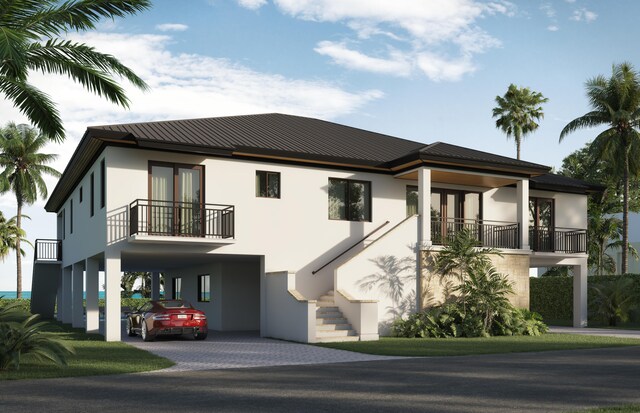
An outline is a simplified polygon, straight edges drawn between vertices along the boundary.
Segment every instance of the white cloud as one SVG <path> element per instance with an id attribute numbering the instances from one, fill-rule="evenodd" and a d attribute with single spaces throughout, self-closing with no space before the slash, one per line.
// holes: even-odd
<path id="1" fill-rule="evenodd" d="M 540 4 L 540 10 L 541 10 L 545 13 L 548 18 L 552 19 L 556 17 L 556 11 L 552 4 L 547 2 Z"/>
<path id="2" fill-rule="evenodd" d="M 180 31 L 186 31 L 189 27 L 188 25 L 176 23 L 167 23 L 163 24 L 160 24 L 155 26 L 157 30 L 164 32 L 173 31 L 177 32 Z"/>
<path id="3" fill-rule="evenodd" d="M 417 59 L 417 63 L 420 69 L 431 79 L 436 82 L 443 81 L 458 81 L 466 74 L 474 72 L 476 69 L 468 57 L 464 57 L 457 59 L 447 59 L 437 55 L 425 52 L 420 54 Z"/>
<path id="4" fill-rule="evenodd" d="M 554 32 L 559 30 L 559 27 L 556 25 L 549 25 L 547 28 L 548 31 L 550 31 Z"/>
<path id="5" fill-rule="evenodd" d="M 368 44 L 361 43 L 361 50 L 352 50 L 345 47 L 343 42 L 320 42 L 315 49 L 318 53 L 331 57 L 335 63 L 351 68 L 376 73 L 398 74 L 398 67 L 404 67 L 400 72 L 404 76 L 404 70 L 421 66 L 418 62 L 423 54 L 430 56 L 429 61 L 438 61 L 438 70 L 423 71 L 430 77 L 430 73 L 438 73 L 437 80 L 448 79 L 460 79 L 461 67 L 468 73 L 474 70 L 473 56 L 499 46 L 501 42 L 479 27 L 478 22 L 484 17 L 499 14 L 510 16 L 514 15 L 515 5 L 506 1 L 494 1 L 485 3 L 474 0 L 427 0 L 423 1 L 407 0 L 384 1 L 361 0 L 274 0 L 275 4 L 285 13 L 299 19 L 321 22 L 344 23 L 360 40 L 369 39 Z M 445 71 L 450 63 L 451 76 L 442 76 L 440 72 Z M 386 41 L 392 40 L 396 42 L 392 48 L 380 38 Z M 447 56 L 457 56 L 452 59 Z"/>
<path id="6" fill-rule="evenodd" d="M 570 19 L 572 20 L 580 22 L 584 21 L 585 22 L 590 23 L 596 20 L 598 16 L 596 13 L 589 10 L 585 8 L 581 8 L 576 10 L 575 9 Z"/>
<path id="7" fill-rule="evenodd" d="M 319 43 L 314 50 L 320 54 L 331 57 L 335 63 L 356 70 L 365 70 L 377 73 L 388 74 L 401 77 L 410 75 L 412 62 L 401 52 L 393 51 L 389 54 L 392 56 L 388 59 L 378 58 L 367 56 L 357 51 L 349 49 L 345 43 L 341 43 L 328 41 L 324 41 Z"/>
<path id="8" fill-rule="evenodd" d="M 267 0 L 237 0 L 237 3 L 241 6 L 248 9 L 252 10 L 256 10 L 267 4 Z"/>
<path id="9" fill-rule="evenodd" d="M 51 165 L 62 172 L 88 126 L 115 123 L 274 112 L 281 112 L 321 118 L 330 120 L 356 111 L 368 103 L 382 97 L 382 92 L 373 89 L 356 92 L 350 92 L 331 82 L 315 80 L 293 79 L 276 74 L 262 73 L 224 59 L 195 54 L 174 54 L 166 48 L 172 41 L 171 36 L 145 34 L 137 35 L 93 32 L 80 35 L 72 35 L 72 39 L 90 44 L 102 52 L 113 54 L 130 67 L 152 87 L 150 91 L 142 92 L 124 83 L 131 101 L 130 110 L 120 108 L 88 92 L 67 78 L 31 73 L 30 80 L 34 85 L 47 93 L 57 103 L 68 137 L 63 144 L 49 144 L 42 152 L 60 154 L 59 159 Z M 45 201 L 39 201 L 25 212 L 34 217 L 33 225 L 27 229 L 29 239 L 55 237 L 55 215 L 40 213 Z M 7 101 L 0 97 L 0 126 L 9 121 L 26 122 L 26 118 Z M 0 196 L 0 209 L 8 216 L 15 215 L 15 201 L 10 194 Z M 13 272 L 13 267 L 0 263 L 0 274 Z M 46 179 L 49 190 L 54 190 L 55 179 Z M 14 283 L 0 290 L 15 288 Z M 0 285 L 14 282 L 0 280 Z M 23 262 L 31 261 L 30 254 Z"/>

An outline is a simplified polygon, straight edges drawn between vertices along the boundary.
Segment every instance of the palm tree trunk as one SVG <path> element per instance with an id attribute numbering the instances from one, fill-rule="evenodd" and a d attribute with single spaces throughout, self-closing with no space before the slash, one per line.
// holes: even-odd
<path id="1" fill-rule="evenodd" d="M 21 251 L 21 238 L 19 235 L 16 240 L 16 252 L 17 274 L 17 298 L 22 298 L 22 282 L 21 259 L 22 258 Z M 18 229 L 21 230 L 21 225 L 22 203 L 18 200 L 17 207 L 17 211 L 16 224 Z"/>
<path id="2" fill-rule="evenodd" d="M 629 224 L 628 220 L 629 208 L 629 144 L 626 138 L 624 144 L 625 147 L 624 156 L 623 195 L 623 232 L 622 237 L 623 239 L 622 254 L 621 273 L 624 274 L 628 272 L 628 255 L 629 245 L 628 232 Z"/>

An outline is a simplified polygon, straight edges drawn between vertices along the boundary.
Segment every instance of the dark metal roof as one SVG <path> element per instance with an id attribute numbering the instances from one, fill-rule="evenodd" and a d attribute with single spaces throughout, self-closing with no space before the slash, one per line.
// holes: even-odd
<path id="1" fill-rule="evenodd" d="M 525 176 L 535 176 L 547 173 L 550 167 L 440 142 L 430 145 L 312 118 L 281 114 L 258 114 L 236 116 L 109 125 L 89 127 L 45 206 L 46 210 L 52 212 L 58 210 L 106 145 L 124 145 L 134 148 L 142 148 L 235 157 L 266 157 L 303 163 L 333 165 L 354 169 L 371 169 L 386 173 L 414 167 L 421 163 L 448 165 L 452 167 L 470 167 L 500 173 L 516 173 Z M 572 191 L 581 190 L 576 186 L 568 185 L 566 181 L 547 181 L 543 179 L 539 185 L 546 186 L 557 184 L 559 188 L 567 187 Z"/>
<path id="2" fill-rule="evenodd" d="M 550 173 L 539 176 L 533 177 L 530 179 L 532 188 L 534 189 L 563 190 L 569 192 L 583 193 L 594 192 L 600 192 L 604 191 L 605 187 L 597 184 L 593 184 L 580 180 L 560 175 Z"/>
<path id="3" fill-rule="evenodd" d="M 98 126 L 88 128 L 94 134 L 98 134 L 102 131 L 113 131 L 131 134 L 137 141 L 152 141 L 158 143 L 176 144 L 243 152 L 276 154 L 280 153 L 295 154 L 304 159 L 315 158 L 349 161 L 368 166 L 378 165 L 392 160 L 424 146 L 425 144 L 312 118 L 280 114 L 262 114 L 209 118 Z"/>

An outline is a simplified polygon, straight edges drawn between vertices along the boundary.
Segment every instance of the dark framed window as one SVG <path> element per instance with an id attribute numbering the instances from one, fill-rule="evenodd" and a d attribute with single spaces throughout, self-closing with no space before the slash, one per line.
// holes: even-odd
<path id="1" fill-rule="evenodd" d="M 256 197 L 271 198 L 280 198 L 281 177 L 279 172 L 260 171 L 256 171 Z"/>
<path id="2" fill-rule="evenodd" d="M 182 290 L 181 292 L 182 281 L 181 277 L 173 277 L 172 280 L 172 299 L 177 300 L 182 298 Z"/>
<path id="3" fill-rule="evenodd" d="M 531 227 L 550 229 L 554 227 L 555 220 L 554 200 L 550 198 L 546 198 L 530 197 L 529 204 L 529 223 Z"/>
<path id="4" fill-rule="evenodd" d="M 105 207 L 106 189 L 106 176 L 105 160 L 103 159 L 100 164 L 100 207 L 103 208 Z"/>
<path id="5" fill-rule="evenodd" d="M 204 193 L 205 171 L 202 165 L 179 164 L 149 161 L 149 190 L 148 194 L 151 206 L 148 211 L 149 217 L 149 233 L 189 236 L 204 236 L 205 231 L 204 202 L 205 198 Z"/>
<path id="6" fill-rule="evenodd" d="M 95 187 L 94 181 L 95 181 L 94 177 L 94 173 L 91 173 L 90 178 L 90 216 L 93 217 L 94 215 L 94 208 L 95 190 L 94 185 Z"/>
<path id="7" fill-rule="evenodd" d="M 333 178 L 329 178 L 328 198 L 329 200 L 328 210 L 329 214 L 329 219 L 334 220 L 359 221 L 371 221 L 371 211 L 372 207 L 371 196 L 371 182 Z"/>
<path id="8" fill-rule="evenodd" d="M 63 208 L 60 213 L 57 216 L 58 234 L 58 238 L 64 240 L 65 238 L 66 227 L 65 226 L 65 211 Z"/>
<path id="9" fill-rule="evenodd" d="M 69 204 L 70 210 L 70 234 L 74 233 L 73 232 L 74 215 L 73 210 L 73 199 L 70 199 L 70 206 Z"/>
<path id="10" fill-rule="evenodd" d="M 83 201 L 83 189 L 82 185 L 79 189 L 79 203 L 82 203 Z"/>
<path id="11" fill-rule="evenodd" d="M 407 217 L 418 214 L 418 187 L 409 185 L 410 186 L 406 186 L 406 215 Z"/>
<path id="12" fill-rule="evenodd" d="M 210 274 L 198 275 L 198 302 L 210 302 L 211 300 Z"/>

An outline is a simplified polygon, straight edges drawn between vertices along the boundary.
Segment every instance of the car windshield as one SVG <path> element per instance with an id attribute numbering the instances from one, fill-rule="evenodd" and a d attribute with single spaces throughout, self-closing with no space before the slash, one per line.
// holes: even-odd
<path id="1" fill-rule="evenodd" d="M 159 305 L 163 307 L 168 309 L 175 308 L 190 308 L 191 304 L 188 302 L 180 300 L 168 300 L 166 301 L 162 301 L 158 302 Z"/>

